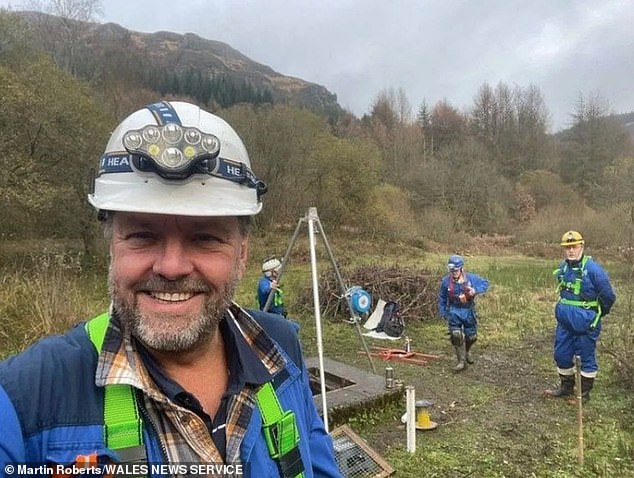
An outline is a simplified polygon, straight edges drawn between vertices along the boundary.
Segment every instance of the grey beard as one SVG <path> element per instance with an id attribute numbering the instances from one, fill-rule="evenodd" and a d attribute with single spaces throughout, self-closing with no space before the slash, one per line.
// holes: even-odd
<path id="1" fill-rule="evenodd" d="M 155 316 L 162 324 L 162 328 L 150 326 L 139 311 L 135 299 L 131 304 L 123 298 L 110 270 L 108 281 L 109 288 L 114 310 L 120 319 L 123 328 L 149 348 L 161 352 L 187 352 L 208 341 L 213 337 L 224 314 L 231 304 L 237 285 L 237 278 L 233 277 L 227 284 L 224 290 L 208 297 L 201 313 L 196 318 L 188 318 L 189 324 L 184 330 L 181 324 L 174 324 L 172 316 L 166 316 L 162 321 L 160 316 Z M 200 280 L 183 279 L 171 281 L 158 276 L 136 284 L 134 290 L 149 290 L 170 292 L 183 291 L 210 292 L 209 286 Z"/>

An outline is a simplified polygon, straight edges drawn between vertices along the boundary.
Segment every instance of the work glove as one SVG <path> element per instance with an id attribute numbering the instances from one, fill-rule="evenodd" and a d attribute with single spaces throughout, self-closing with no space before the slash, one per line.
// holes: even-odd
<path id="1" fill-rule="evenodd" d="M 459 300 L 461 304 L 465 304 L 468 300 L 468 299 L 465 293 L 461 293 L 458 297 Z"/>
<path id="2" fill-rule="evenodd" d="M 475 298 L 476 292 L 474 288 L 469 286 L 465 288 L 464 294 L 468 301 L 469 300 Z"/>

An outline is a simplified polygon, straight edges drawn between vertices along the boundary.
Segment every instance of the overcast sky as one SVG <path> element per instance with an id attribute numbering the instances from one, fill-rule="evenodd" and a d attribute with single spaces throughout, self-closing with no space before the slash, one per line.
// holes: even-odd
<path id="1" fill-rule="evenodd" d="M 415 114 L 423 99 L 430 107 L 443 98 L 461 110 L 470 106 L 479 87 L 486 82 L 493 86 L 502 81 L 511 86 L 538 86 L 550 111 L 552 131 L 567 126 L 580 93 L 587 97 L 599 94 L 616 114 L 634 111 L 634 0 L 283 0 L 104 0 L 102 22 L 115 22 L 129 29 L 145 32 L 165 30 L 180 33 L 193 32 L 205 38 L 225 42 L 255 61 L 269 66 L 278 72 L 322 85 L 337 95 L 340 104 L 358 116 L 368 112 L 379 92 L 388 88 L 403 88 Z M 20 7 L 20 1 L 0 1 L 0 6 Z"/>

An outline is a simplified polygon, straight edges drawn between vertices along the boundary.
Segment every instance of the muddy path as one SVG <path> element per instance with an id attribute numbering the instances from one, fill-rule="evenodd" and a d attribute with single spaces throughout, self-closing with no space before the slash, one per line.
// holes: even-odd
<path id="1" fill-rule="evenodd" d="M 577 442 L 577 408 L 563 399 L 546 398 L 542 392 L 558 383 L 555 368 L 548 365 L 552 354 L 552 339 L 546 334 L 525 340 L 518 346 L 502 348 L 476 344 L 472 350 L 475 362 L 459 374 L 451 370 L 456 363 L 452 348 L 448 342 L 444 349 L 418 351 L 437 354 L 439 358 L 423 366 L 391 362 L 398 377 L 416 389 L 416 400 L 425 399 L 434 403 L 429 409 L 432 421 L 439 423 L 435 431 L 417 431 L 417 447 L 419 452 L 440 450 L 456 456 L 482 455 L 492 462 L 477 465 L 478 472 L 474 475 L 467 457 L 461 465 L 463 472 L 457 471 L 455 476 L 483 476 L 482 468 L 492 470 L 503 465 L 510 471 L 503 476 L 546 476 L 542 470 L 550 461 L 554 470 L 574 460 L 574 447 Z M 403 399 L 365 433 L 369 444 L 381 453 L 406 445 L 405 425 L 400 422 L 400 414 L 405 412 Z M 587 404 L 585 413 L 590 426 L 593 419 L 601 419 L 601 410 L 593 409 L 592 401 Z M 561 463 L 562 450 L 566 453 L 565 464 Z"/>

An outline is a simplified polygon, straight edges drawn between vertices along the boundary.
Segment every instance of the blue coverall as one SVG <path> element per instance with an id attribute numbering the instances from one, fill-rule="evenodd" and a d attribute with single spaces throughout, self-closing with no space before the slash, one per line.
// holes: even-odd
<path id="1" fill-rule="evenodd" d="M 566 376 L 574 375 L 574 356 L 579 355 L 581 359 L 581 376 L 593 379 L 597 375 L 598 367 L 596 360 L 596 344 L 602 328 L 601 318 L 607 315 L 615 302 L 616 296 L 605 270 L 589 256 L 583 256 L 580 260 L 572 262 L 562 261 L 554 273 L 559 285 L 559 299 L 555 307 L 555 315 L 557 322 L 554 344 L 554 359 L 560 374 Z"/>
<path id="2" fill-rule="evenodd" d="M 273 279 L 263 274 L 258 283 L 257 296 L 260 310 L 263 310 L 269 295 Z M 282 291 L 278 286 L 274 293 L 268 312 L 285 316 L 287 315 L 287 313 L 283 302 Z"/>
<path id="3" fill-rule="evenodd" d="M 463 330 L 465 337 L 475 337 L 477 334 L 477 318 L 475 310 L 475 302 L 472 297 L 464 303 L 461 303 L 459 296 L 464 293 L 466 288 L 470 287 L 474 289 L 476 294 L 481 294 L 487 291 L 489 286 L 489 281 L 473 273 L 462 272 L 459 281 L 454 280 L 451 274 L 447 274 L 442 278 L 438 298 L 438 307 L 440 316 L 447 320 L 450 334 L 452 330 Z"/>

